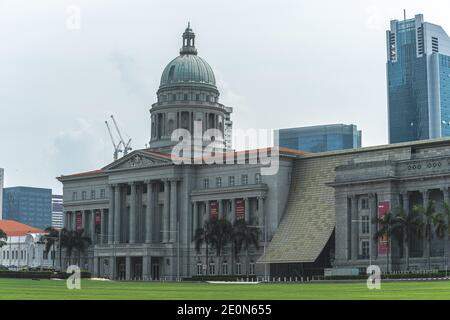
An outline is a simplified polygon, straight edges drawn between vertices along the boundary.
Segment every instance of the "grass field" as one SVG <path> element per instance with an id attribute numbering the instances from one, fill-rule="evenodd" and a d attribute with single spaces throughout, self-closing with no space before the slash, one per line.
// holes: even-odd
<path id="1" fill-rule="evenodd" d="M 227 300 L 238 299 L 280 299 L 284 300 L 299 299 L 450 299 L 450 281 L 390 282 L 383 282 L 380 290 L 368 290 L 365 283 L 319 283 L 297 284 L 224 284 L 190 283 L 109 282 L 90 280 L 82 280 L 81 290 L 67 290 L 65 281 L 49 280 L 7 279 L 0 279 L 0 299 L 162 299 L 184 300 L 211 299 Z"/>

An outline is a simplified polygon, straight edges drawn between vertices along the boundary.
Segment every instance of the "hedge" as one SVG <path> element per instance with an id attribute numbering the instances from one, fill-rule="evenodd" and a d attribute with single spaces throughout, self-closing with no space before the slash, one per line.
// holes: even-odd
<path id="1" fill-rule="evenodd" d="M 226 281 L 230 282 L 237 281 L 242 281 L 242 280 L 251 282 L 252 281 L 256 281 L 256 276 L 247 276 L 228 275 L 224 275 L 210 276 L 202 275 L 200 276 L 193 276 L 190 278 L 184 278 L 185 281 L 202 281 L 200 282 L 209 281 Z"/>
<path id="2" fill-rule="evenodd" d="M 62 279 L 67 279 L 70 275 L 70 274 L 63 272 L 41 271 L 12 271 L 0 270 L 0 278 L 11 278 L 34 279 L 49 279 L 53 278 Z M 83 271 L 81 274 L 81 278 L 91 278 L 91 273 Z"/>

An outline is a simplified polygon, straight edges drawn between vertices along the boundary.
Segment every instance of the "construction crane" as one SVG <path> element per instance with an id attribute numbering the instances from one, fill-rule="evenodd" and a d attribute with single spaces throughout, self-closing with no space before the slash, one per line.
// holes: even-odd
<path id="1" fill-rule="evenodd" d="M 120 147 L 122 143 L 120 140 L 120 142 L 116 144 L 115 140 L 112 134 L 111 130 L 107 121 L 105 121 L 106 126 L 110 136 L 114 149 L 114 156 L 113 154 L 114 161 L 118 159 L 119 153 L 123 151 L 121 149 Z"/>
<path id="2" fill-rule="evenodd" d="M 112 114 L 111 117 L 111 118 L 115 126 L 117 132 L 119 136 L 121 141 L 120 142 L 124 148 L 123 150 L 123 154 L 124 156 L 128 154 L 129 153 L 127 152 L 132 150 L 131 145 L 131 137 L 126 144 L 123 138 L 119 128 Z"/>

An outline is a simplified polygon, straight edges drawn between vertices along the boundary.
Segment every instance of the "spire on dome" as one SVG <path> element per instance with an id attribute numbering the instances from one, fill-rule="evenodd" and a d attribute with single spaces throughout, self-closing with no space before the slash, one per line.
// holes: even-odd
<path id="1" fill-rule="evenodd" d="M 196 55 L 197 51 L 195 47 L 195 34 L 192 30 L 190 26 L 190 22 L 188 22 L 188 25 L 186 29 L 182 36 L 183 40 L 183 44 L 181 50 L 180 49 L 180 54 L 192 54 Z"/>

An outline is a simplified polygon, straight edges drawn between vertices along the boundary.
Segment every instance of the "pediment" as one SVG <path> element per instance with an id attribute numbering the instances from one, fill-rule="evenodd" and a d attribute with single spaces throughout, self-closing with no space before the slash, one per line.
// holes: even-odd
<path id="1" fill-rule="evenodd" d="M 145 151 L 137 150 L 117 160 L 103 168 L 103 170 L 129 169 L 138 168 L 149 167 L 167 164 L 171 164 L 172 163 L 171 159 L 162 155 L 156 155 Z"/>

